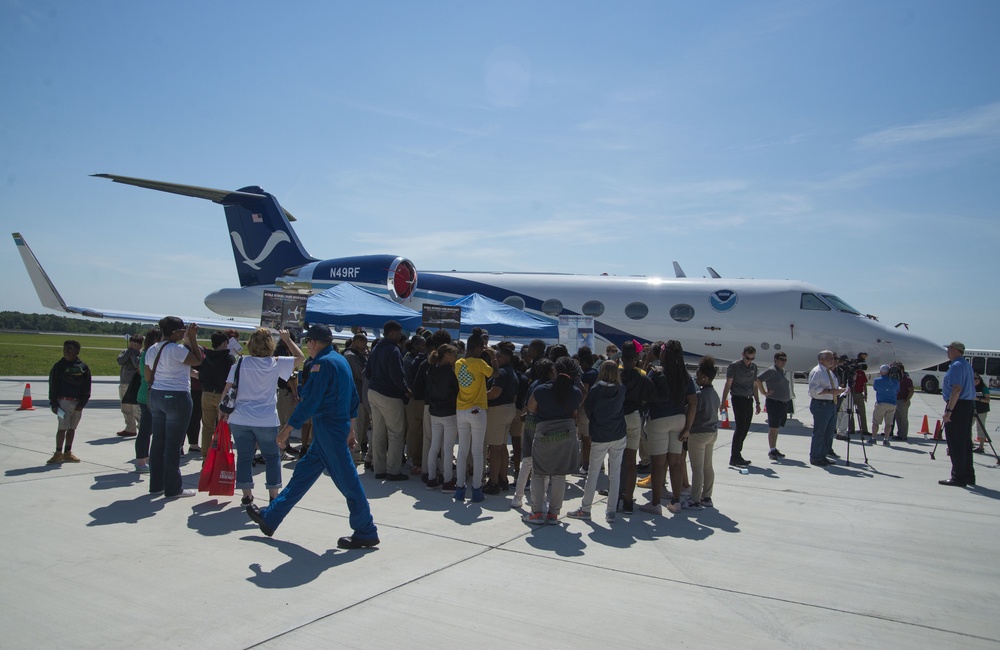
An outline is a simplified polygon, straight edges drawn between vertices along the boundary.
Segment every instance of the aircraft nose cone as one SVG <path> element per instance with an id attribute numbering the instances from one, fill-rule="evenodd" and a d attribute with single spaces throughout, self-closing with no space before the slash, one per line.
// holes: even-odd
<path id="1" fill-rule="evenodd" d="M 907 370 L 918 370 L 942 363 L 948 359 L 944 347 L 922 337 L 908 332 L 893 332 L 892 337 L 887 337 L 879 341 L 879 347 L 878 354 L 869 359 L 869 367 L 877 369 L 879 365 L 899 361 L 903 363 Z"/>

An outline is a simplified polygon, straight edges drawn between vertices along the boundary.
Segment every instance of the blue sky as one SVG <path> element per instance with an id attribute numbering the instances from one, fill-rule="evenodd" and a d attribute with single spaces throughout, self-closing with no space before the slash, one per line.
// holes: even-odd
<path id="1" fill-rule="evenodd" d="M 221 208 L 208 202 L 117 185 L 88 175 L 104 172 L 226 189 L 260 184 L 300 220 L 294 226 L 311 254 L 320 257 L 391 252 L 411 258 L 419 269 L 548 271 L 671 276 L 674 259 L 693 277 L 710 265 L 727 277 L 788 278 L 813 282 L 890 325 L 902 321 L 934 341 L 964 340 L 969 346 L 996 348 L 1000 176 L 1000 3 L 991 1 L 933 2 L 399 2 L 59 2 L 0 1 L 0 212 L 9 232 L 21 231 L 68 302 L 85 306 L 208 315 L 201 301 L 211 290 L 238 284 Z M 10 239 L 0 255 L 6 287 L 0 309 L 42 311 Z"/>

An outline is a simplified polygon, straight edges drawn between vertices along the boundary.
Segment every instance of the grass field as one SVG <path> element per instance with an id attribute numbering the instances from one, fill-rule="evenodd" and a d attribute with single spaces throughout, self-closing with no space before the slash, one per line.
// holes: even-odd
<path id="1" fill-rule="evenodd" d="M 116 360 L 117 356 L 127 345 L 125 338 L 120 336 L 57 334 L 38 334 L 0 333 L 0 376 L 34 376 L 38 375 L 47 376 L 55 362 L 62 357 L 62 342 L 68 339 L 78 340 L 82 347 L 80 356 L 89 366 L 94 376 L 119 376 L 119 367 Z"/>

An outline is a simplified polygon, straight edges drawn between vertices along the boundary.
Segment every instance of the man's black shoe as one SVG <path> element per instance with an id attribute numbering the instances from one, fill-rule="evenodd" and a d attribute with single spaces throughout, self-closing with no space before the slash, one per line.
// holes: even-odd
<path id="1" fill-rule="evenodd" d="M 495 484 L 487 483 L 483 486 L 482 490 L 484 494 L 495 495 L 499 494 L 500 490 L 499 485 Z"/>
<path id="2" fill-rule="evenodd" d="M 842 441 L 846 441 L 848 440 L 848 436 L 844 434 L 839 434 L 839 433 L 835 435 L 835 439 L 838 440 Z"/>
<path id="3" fill-rule="evenodd" d="M 357 538 L 353 536 L 338 538 L 337 547 L 341 549 L 356 549 L 367 548 L 377 546 L 381 541 L 377 538 Z"/>
<path id="4" fill-rule="evenodd" d="M 742 467 L 748 466 L 752 463 L 750 461 L 742 458 L 730 459 L 730 465 Z"/>
<path id="5" fill-rule="evenodd" d="M 826 466 L 831 464 L 829 460 L 824 459 L 814 460 L 810 460 L 810 464 L 817 466 Z"/>
<path id="6" fill-rule="evenodd" d="M 841 456 L 836 453 L 837 452 L 831 451 L 825 455 L 829 458 L 839 459 L 840 457 Z"/>
<path id="7" fill-rule="evenodd" d="M 373 466 L 372 462 L 368 461 L 365 461 L 363 466 L 366 471 L 371 471 L 373 470 Z"/>
<path id="8" fill-rule="evenodd" d="M 947 479 L 945 480 L 940 480 L 939 483 L 940 485 L 960 487 L 967 487 L 967 483 L 957 481 L 954 479 Z"/>
<path id="9" fill-rule="evenodd" d="M 399 473 L 395 474 L 389 474 L 384 477 L 390 481 L 404 481 L 409 479 L 408 475 L 404 473 Z M 378 476 L 375 477 L 378 478 Z"/>
<path id="10" fill-rule="evenodd" d="M 380 473 L 376 473 L 375 475 L 375 479 L 381 480 L 387 478 L 388 474 L 384 472 Z"/>
<path id="11" fill-rule="evenodd" d="M 250 519 L 258 525 L 262 533 L 269 537 L 273 536 L 274 531 L 264 520 L 261 512 L 258 506 L 252 503 L 247 507 L 246 512 Z"/>

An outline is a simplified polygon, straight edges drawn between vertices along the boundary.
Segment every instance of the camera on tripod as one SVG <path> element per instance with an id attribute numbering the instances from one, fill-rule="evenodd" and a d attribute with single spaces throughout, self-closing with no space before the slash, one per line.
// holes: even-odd
<path id="1" fill-rule="evenodd" d="M 902 362 L 896 361 L 892 363 L 891 362 L 888 377 L 901 381 L 904 375 L 904 368 Z"/>

